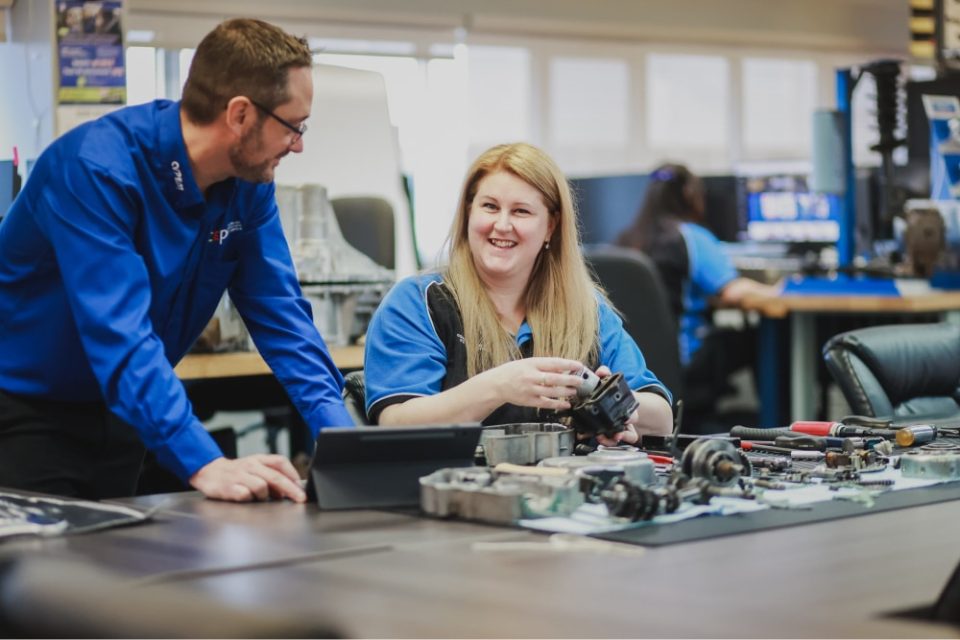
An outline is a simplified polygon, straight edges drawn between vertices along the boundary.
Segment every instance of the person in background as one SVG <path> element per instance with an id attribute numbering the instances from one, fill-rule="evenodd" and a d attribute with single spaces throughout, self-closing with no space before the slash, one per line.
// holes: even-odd
<path id="1" fill-rule="evenodd" d="M 209 497 L 241 502 L 283 496 L 300 502 L 306 499 L 292 464 L 282 456 L 256 455 L 228 461 L 199 421 L 173 368 L 200 334 L 227 289 L 261 353 L 314 433 L 326 425 L 353 425 L 340 397 L 343 381 L 313 323 L 309 304 L 303 299 L 280 224 L 274 192 L 274 170 L 285 155 L 301 151 L 312 100 L 312 55 L 305 41 L 259 20 L 237 19 L 221 23 L 198 45 L 180 103 L 161 100 L 122 109 L 73 129 L 45 149 L 0 229 L 0 468 L 0 486 L 88 498 L 133 495 L 146 445 L 163 465 Z"/>
<path id="2" fill-rule="evenodd" d="M 616 244 L 645 252 L 657 266 L 665 285 L 674 315 L 678 322 L 679 350 L 684 371 L 685 413 L 693 423 L 712 414 L 721 391 L 727 387 L 729 376 L 740 368 L 754 365 L 757 353 L 755 332 L 747 330 L 719 329 L 714 326 L 712 318 L 714 306 L 734 306 L 748 295 L 776 295 L 780 288 L 739 276 L 731 260 L 724 252 L 717 237 L 704 226 L 705 196 L 702 181 L 683 165 L 666 163 L 652 172 L 643 203 L 632 224 L 621 233 Z"/>
<path id="3" fill-rule="evenodd" d="M 365 371 L 367 412 L 374 422 L 387 426 L 481 421 L 485 424 L 556 421 L 556 412 L 569 409 L 580 379 L 574 374 L 584 363 L 603 377 L 622 371 L 640 404 L 624 431 L 611 438 L 598 437 L 600 444 L 634 443 L 642 433 L 668 434 L 672 426 L 671 395 L 646 366 L 642 353 L 623 328 L 621 319 L 592 281 L 581 252 L 575 210 L 567 182 L 555 163 L 540 149 L 521 143 L 496 146 L 482 154 L 469 169 L 449 237 L 449 264 L 439 270 L 403 280 L 391 290 L 373 316 L 366 337 Z"/>

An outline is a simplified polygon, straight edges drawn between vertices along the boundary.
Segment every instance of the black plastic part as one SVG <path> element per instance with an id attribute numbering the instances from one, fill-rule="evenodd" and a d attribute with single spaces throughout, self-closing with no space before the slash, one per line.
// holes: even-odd
<path id="1" fill-rule="evenodd" d="M 574 430 L 579 434 L 612 436 L 623 430 L 631 414 L 636 410 L 638 403 L 622 374 L 617 373 L 604 378 L 589 397 L 574 406 L 571 410 Z"/>

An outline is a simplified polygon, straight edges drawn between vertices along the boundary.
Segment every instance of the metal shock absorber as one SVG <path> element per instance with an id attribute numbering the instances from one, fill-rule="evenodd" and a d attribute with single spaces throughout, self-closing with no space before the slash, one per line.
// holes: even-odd
<path id="1" fill-rule="evenodd" d="M 894 174 L 893 151 L 898 147 L 905 144 L 905 140 L 896 136 L 899 123 L 901 96 L 899 84 L 900 72 L 900 62 L 896 60 L 877 60 L 864 66 L 863 71 L 874 77 L 876 86 L 876 122 L 880 140 L 870 148 L 881 155 L 882 178 L 880 211 L 882 224 L 888 226 L 892 224 L 892 219 L 901 212 L 902 204 L 897 196 L 894 183 Z M 882 233 L 889 233 L 890 229 L 884 229 Z"/>

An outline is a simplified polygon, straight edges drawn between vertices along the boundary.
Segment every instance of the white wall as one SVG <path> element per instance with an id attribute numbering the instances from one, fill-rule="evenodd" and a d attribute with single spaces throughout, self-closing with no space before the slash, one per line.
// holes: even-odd
<path id="1" fill-rule="evenodd" d="M 18 147 L 21 159 L 33 159 L 53 138 L 54 78 L 53 74 L 52 17 L 53 5 L 42 0 L 20 0 L 9 9 L 10 27 L 5 44 L 0 42 L 0 78 L 2 85 L 0 104 L 0 159 L 10 159 L 13 145 Z"/>
<path id="2" fill-rule="evenodd" d="M 452 30 L 461 28 L 473 35 L 529 35 L 597 38 L 605 41 L 691 43 L 855 51 L 885 51 L 906 55 L 910 37 L 908 28 L 909 4 L 906 0 L 455 0 L 274 0 L 268 3 L 255 0 L 127 0 L 131 28 L 157 28 L 160 46 L 192 46 L 212 25 L 226 16 L 249 15 L 275 21 L 308 33 L 326 27 L 344 33 L 357 27 L 391 30 Z M 174 25 L 186 15 L 192 17 L 190 24 Z"/>
<path id="3" fill-rule="evenodd" d="M 382 76 L 375 73 L 317 64 L 314 68 L 314 95 L 311 112 L 310 128 L 304 139 L 303 153 L 288 155 L 276 170 L 277 184 L 295 185 L 313 183 L 326 186 L 330 198 L 357 196 L 379 196 L 388 201 L 394 209 L 396 272 L 399 277 L 412 274 L 416 269 L 408 206 L 402 190 L 399 152 L 387 108 L 387 98 Z"/>

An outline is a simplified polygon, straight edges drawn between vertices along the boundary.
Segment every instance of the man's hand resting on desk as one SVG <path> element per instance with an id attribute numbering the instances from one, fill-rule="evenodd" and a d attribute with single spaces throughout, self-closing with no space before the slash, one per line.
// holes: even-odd
<path id="1" fill-rule="evenodd" d="M 306 494 L 301 488 L 298 474 L 288 459 L 280 455 L 256 454 L 233 460 L 224 458 L 216 459 L 204 466 L 190 478 L 190 485 L 204 494 L 207 498 L 239 502 L 266 500 L 270 498 L 286 498 L 299 503 L 305 502 Z"/>

